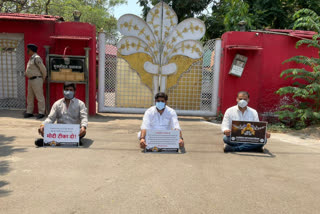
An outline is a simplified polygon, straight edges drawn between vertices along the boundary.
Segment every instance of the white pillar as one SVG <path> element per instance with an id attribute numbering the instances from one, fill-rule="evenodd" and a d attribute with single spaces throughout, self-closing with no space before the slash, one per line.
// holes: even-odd
<path id="1" fill-rule="evenodd" d="M 162 75 L 161 78 L 160 92 L 166 92 L 166 82 L 167 76 L 166 75 Z"/>
<path id="2" fill-rule="evenodd" d="M 221 42 L 222 43 L 221 39 L 216 39 L 215 44 L 215 49 L 214 66 L 213 83 L 212 102 L 212 112 L 217 115 L 218 114 L 217 110 L 218 110 L 219 101 L 218 99 L 219 91 L 219 87 L 220 69 L 221 62 L 222 46 Z"/>
<path id="3" fill-rule="evenodd" d="M 158 90 L 159 86 L 159 76 L 158 75 L 154 75 L 153 78 L 153 95 L 155 96 L 158 92 L 159 88 Z"/>
<path id="4" fill-rule="evenodd" d="M 105 64 L 106 48 L 106 44 L 105 39 L 106 41 L 106 36 L 104 32 L 102 31 L 100 32 L 99 33 L 99 56 L 98 83 L 99 87 L 98 88 L 98 112 L 101 112 L 104 107 L 105 99 Z"/>

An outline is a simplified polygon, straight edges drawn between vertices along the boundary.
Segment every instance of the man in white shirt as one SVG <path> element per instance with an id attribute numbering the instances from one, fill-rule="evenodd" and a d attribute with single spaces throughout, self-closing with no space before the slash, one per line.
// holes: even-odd
<path id="1" fill-rule="evenodd" d="M 146 149 L 146 142 L 145 138 L 146 136 L 147 130 L 180 130 L 180 138 L 179 145 L 180 147 L 184 147 L 184 141 L 182 137 L 182 134 L 177 115 L 174 109 L 173 109 L 166 105 L 167 103 L 168 97 L 165 93 L 161 92 L 155 95 L 155 101 L 156 105 L 149 108 L 145 113 L 143 118 L 143 122 L 141 127 L 141 131 L 138 135 L 138 136 L 140 140 L 140 147 L 144 149 L 145 147 Z"/>
<path id="2" fill-rule="evenodd" d="M 88 124 L 87 108 L 83 102 L 75 97 L 76 88 L 75 84 L 67 81 L 64 85 L 64 98 L 61 99 L 55 102 L 52 107 L 50 113 L 45 121 L 41 125 L 38 131 L 42 137 L 44 133 L 44 124 L 50 124 L 55 123 L 56 120 L 58 124 L 80 124 L 80 131 L 79 135 L 81 139 L 86 135 L 86 131 Z M 34 142 L 38 146 L 43 146 L 43 139 L 39 139 Z M 82 144 L 80 139 L 80 146 Z"/>
<path id="3" fill-rule="evenodd" d="M 224 152 L 231 152 L 252 151 L 263 152 L 263 148 L 264 144 L 237 143 L 230 142 L 231 129 L 232 125 L 232 121 L 246 121 L 259 122 L 259 119 L 257 111 L 247 106 L 249 102 L 249 93 L 245 91 L 240 91 L 237 95 L 237 105 L 229 108 L 225 112 L 221 127 L 222 131 L 225 135 L 223 139 L 225 144 L 224 148 Z M 267 132 L 266 137 L 270 139 L 270 133 Z"/>

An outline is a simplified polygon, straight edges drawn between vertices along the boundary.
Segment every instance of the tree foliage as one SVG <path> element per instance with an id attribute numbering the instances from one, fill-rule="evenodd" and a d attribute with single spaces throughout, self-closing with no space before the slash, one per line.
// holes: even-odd
<path id="1" fill-rule="evenodd" d="M 196 0 L 198 1 L 190 0 L 163 0 L 163 2 L 167 3 L 176 13 L 178 17 L 179 22 L 180 22 L 187 18 L 191 18 L 196 16 L 200 16 L 202 12 L 206 9 L 209 4 L 213 2 L 213 0 Z M 155 5 L 161 1 L 157 0 L 138 0 L 138 2 L 143 9 L 143 14 L 142 12 L 143 17 L 146 17 L 148 13 L 154 5 Z"/>
<path id="2" fill-rule="evenodd" d="M 229 8 L 229 10 L 226 14 L 224 20 L 225 27 L 227 31 L 235 31 L 240 30 L 238 25 L 240 21 L 244 21 L 248 27 L 248 28 L 252 28 L 252 21 L 251 14 L 249 14 L 249 5 L 241 0 L 227 0 L 226 2 Z"/>
<path id="3" fill-rule="evenodd" d="M 213 1 L 212 12 L 210 15 L 202 15 L 201 18 L 205 21 L 207 28 L 207 33 L 206 38 L 208 39 L 221 37 L 222 34 L 228 30 L 239 30 L 238 21 L 246 20 L 248 24 L 246 29 L 250 30 L 271 28 L 272 29 L 292 29 L 295 18 L 294 16 L 295 12 L 303 8 L 312 9 L 318 14 L 320 14 L 320 0 L 307 0 L 309 1 L 301 0 L 216 0 Z"/>
<path id="4" fill-rule="evenodd" d="M 301 128 L 312 123 L 320 123 L 320 45 L 319 43 L 320 33 L 313 36 L 312 40 L 306 39 L 298 41 L 296 46 L 297 48 L 302 45 L 306 45 L 317 49 L 319 57 L 318 58 L 302 56 L 296 56 L 285 61 L 284 63 L 293 62 L 309 67 L 310 71 L 303 68 L 295 68 L 286 70 L 282 72 L 280 77 L 293 80 L 295 82 L 290 86 L 280 88 L 276 93 L 282 96 L 287 95 L 291 97 L 294 101 L 294 102 L 281 106 L 281 110 L 277 112 L 280 119 L 289 119 L 296 128 Z M 308 30 L 315 30 L 320 28 L 319 16 L 313 11 L 305 9 L 303 9 L 294 14 L 296 21 L 294 25 L 295 28 L 302 27 Z"/>
<path id="5" fill-rule="evenodd" d="M 73 11 L 78 10 L 82 13 L 81 18 L 81 22 L 88 22 L 96 25 L 97 29 L 104 28 L 108 32 L 114 32 L 116 29 L 116 19 L 112 16 L 109 9 L 119 4 L 122 4 L 126 2 L 126 0 L 0 0 L 0 12 L 9 13 L 21 13 L 44 14 L 61 16 L 67 21 L 73 21 Z"/>
<path id="6" fill-rule="evenodd" d="M 305 8 L 298 11 L 293 16 L 296 20 L 294 24 L 294 29 L 298 29 L 311 30 L 318 32 L 320 32 L 320 16 L 316 15 L 318 14 L 312 10 L 308 9 Z"/>

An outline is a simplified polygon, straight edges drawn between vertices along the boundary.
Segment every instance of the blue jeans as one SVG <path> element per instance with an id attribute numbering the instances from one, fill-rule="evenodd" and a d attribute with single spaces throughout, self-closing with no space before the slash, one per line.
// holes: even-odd
<path id="1" fill-rule="evenodd" d="M 235 152 L 242 152 L 255 150 L 261 148 L 267 143 L 267 139 L 265 143 L 265 144 L 259 144 L 243 143 L 235 143 L 230 141 L 230 136 L 224 136 L 223 140 L 225 144 L 226 144 L 234 149 Z"/>

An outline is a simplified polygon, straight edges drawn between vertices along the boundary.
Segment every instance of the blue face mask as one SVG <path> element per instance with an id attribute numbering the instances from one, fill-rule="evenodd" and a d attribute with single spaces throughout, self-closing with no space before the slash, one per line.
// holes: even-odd
<path id="1" fill-rule="evenodd" d="M 161 111 L 162 110 L 164 109 L 166 104 L 163 102 L 156 102 L 156 108 Z"/>
<path id="2" fill-rule="evenodd" d="M 64 96 L 65 98 L 70 100 L 74 98 L 74 92 L 72 91 L 68 91 L 64 90 Z"/>

